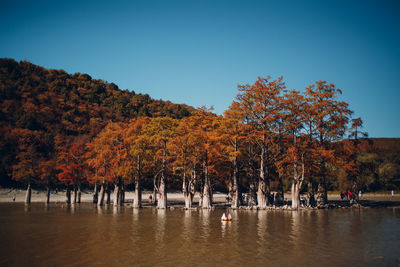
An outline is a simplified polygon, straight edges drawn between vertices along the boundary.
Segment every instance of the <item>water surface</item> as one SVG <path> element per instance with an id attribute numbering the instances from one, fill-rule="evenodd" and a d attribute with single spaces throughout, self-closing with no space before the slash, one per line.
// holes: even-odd
<path id="1" fill-rule="evenodd" d="M 87 203 L 74 206 L 34 204 L 28 206 L 16 203 L 0 203 L 0 266 L 50 266 L 67 265 L 71 266 L 90 265 L 126 266 L 137 265 L 186 265 L 289 266 L 309 265 L 313 266 L 372 265 L 382 265 L 397 266 L 400 262 L 400 209 L 395 208 L 326 210 L 288 211 L 229 211 L 233 218 L 233 222 L 221 223 L 220 218 L 225 209 L 190 211 L 178 209 L 164 211 L 151 208 L 136 210 L 127 207 L 109 207 L 99 208 Z"/>

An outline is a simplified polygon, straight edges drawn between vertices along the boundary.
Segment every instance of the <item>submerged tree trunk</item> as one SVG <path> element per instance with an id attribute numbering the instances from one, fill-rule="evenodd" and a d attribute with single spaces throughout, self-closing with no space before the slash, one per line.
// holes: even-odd
<path id="1" fill-rule="evenodd" d="M 121 206 L 123 206 L 125 202 L 125 190 L 123 182 L 122 181 L 120 185 L 120 189 L 119 193 L 120 191 L 119 204 Z"/>
<path id="2" fill-rule="evenodd" d="M 307 199 L 308 197 L 307 201 L 308 203 L 306 204 L 310 207 L 314 207 L 316 205 L 315 201 L 314 192 L 313 184 L 311 180 L 309 182 L 308 180 L 307 189 Z"/>
<path id="3" fill-rule="evenodd" d="M 191 177 L 188 179 L 186 179 L 186 165 L 184 165 L 183 183 L 182 188 L 183 186 L 183 192 L 185 204 L 185 208 L 187 209 L 191 209 L 192 208 L 194 193 L 194 186 L 193 181 L 195 180 L 196 176 L 195 166 L 192 172 Z"/>
<path id="4" fill-rule="evenodd" d="M 166 154 L 166 141 L 164 141 L 163 146 L 162 166 L 161 172 L 160 183 L 158 187 L 158 197 L 157 208 L 160 209 L 166 209 L 167 207 L 167 201 L 166 182 L 165 174 Z"/>
<path id="5" fill-rule="evenodd" d="M 204 167 L 204 182 L 201 207 L 204 209 L 211 209 L 212 207 L 212 192 L 211 183 L 208 170 L 208 159 L 207 152 L 205 156 Z"/>
<path id="6" fill-rule="evenodd" d="M 233 162 L 233 168 L 232 187 L 232 199 L 231 208 L 236 209 L 240 207 L 241 204 L 242 206 L 242 200 L 239 183 L 239 172 L 237 160 L 237 159 L 236 155 Z M 237 141 L 235 138 L 234 148 L 235 146 L 234 151 L 237 152 L 238 150 L 238 146 Z"/>
<path id="7" fill-rule="evenodd" d="M 291 189 L 292 199 L 292 209 L 297 209 L 301 206 L 300 199 L 300 193 L 303 181 L 304 181 L 304 159 L 302 154 L 301 156 L 301 174 L 298 174 L 298 169 L 297 162 L 294 162 L 293 168 L 294 170 L 292 185 Z M 294 144 L 296 144 L 296 137 L 294 134 Z"/>
<path id="8" fill-rule="evenodd" d="M 69 186 L 68 186 L 66 190 L 66 203 L 69 204 L 71 203 L 71 190 Z"/>
<path id="9" fill-rule="evenodd" d="M 106 191 L 106 204 L 110 204 L 111 202 L 111 190 L 109 182 L 107 182 Z"/>
<path id="10" fill-rule="evenodd" d="M 140 181 L 137 180 L 135 184 L 135 188 L 133 204 L 133 208 L 141 208 L 142 206 L 142 195 Z"/>
<path id="11" fill-rule="evenodd" d="M 81 186 L 79 183 L 78 188 L 78 196 L 77 203 L 81 203 Z"/>
<path id="12" fill-rule="evenodd" d="M 103 206 L 104 202 L 105 192 L 105 184 L 104 181 L 101 185 L 99 196 L 99 198 L 98 203 L 97 201 L 98 206 Z"/>
<path id="13" fill-rule="evenodd" d="M 133 203 L 133 208 L 141 208 L 142 206 L 142 196 L 140 180 L 141 172 L 141 159 L 139 154 L 137 157 L 137 173 L 135 183 L 135 189 Z"/>
<path id="14" fill-rule="evenodd" d="M 269 182 L 266 178 L 265 167 L 265 146 L 263 141 L 260 158 L 260 175 L 258 183 L 258 187 L 257 196 L 258 207 L 262 209 L 266 208 L 268 206 L 269 190 Z"/>
<path id="15" fill-rule="evenodd" d="M 250 170 L 250 182 L 248 195 L 247 200 L 247 205 L 250 207 L 257 206 L 257 196 L 256 191 L 255 176 L 255 170 L 252 159 L 253 159 L 253 148 L 251 144 L 249 142 L 248 151 L 249 149 L 248 166 Z"/>
<path id="16" fill-rule="evenodd" d="M 94 188 L 93 200 L 93 204 L 97 204 L 98 200 L 98 194 L 97 183 L 96 181 Z"/>
<path id="17" fill-rule="evenodd" d="M 116 206 L 119 204 L 120 195 L 120 191 L 118 182 L 114 184 L 113 200 L 113 205 Z"/>
<path id="18" fill-rule="evenodd" d="M 73 200 L 72 204 L 76 204 L 77 202 L 77 186 L 74 186 L 73 191 Z"/>
<path id="19" fill-rule="evenodd" d="M 49 204 L 50 202 L 50 187 L 48 184 L 46 187 L 46 204 Z"/>
<path id="20" fill-rule="evenodd" d="M 31 202 L 31 185 L 29 181 L 28 184 L 25 197 L 25 204 L 30 204 Z"/>
<path id="21" fill-rule="evenodd" d="M 298 209 L 300 206 L 300 186 L 301 186 L 297 181 L 293 181 L 291 189 L 292 199 L 292 209 Z"/>
<path id="22" fill-rule="evenodd" d="M 325 178 L 322 178 L 322 181 L 318 184 L 317 195 L 317 204 L 318 206 L 322 206 L 326 204 L 327 204 L 328 198 L 327 200 L 327 196 L 326 185 Z"/>
<path id="23" fill-rule="evenodd" d="M 163 174 L 162 175 L 160 178 L 159 192 L 158 196 L 157 207 L 159 209 L 166 209 L 167 207 L 167 201 L 166 184 L 166 180 Z"/>

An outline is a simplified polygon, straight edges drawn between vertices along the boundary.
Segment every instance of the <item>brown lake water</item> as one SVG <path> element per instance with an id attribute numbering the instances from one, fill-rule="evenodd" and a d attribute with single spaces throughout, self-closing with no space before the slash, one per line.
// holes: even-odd
<path id="1" fill-rule="evenodd" d="M 220 218 L 225 209 L 190 211 L 178 209 L 164 211 L 151 208 L 136 210 L 126 207 L 105 207 L 100 209 L 88 203 L 62 208 L 60 204 L 47 205 L 35 203 L 27 207 L 23 204 L 13 203 L 0 203 L 0 266 L 85 266 L 89 265 L 118 266 L 130 266 L 134 265 L 149 266 L 186 266 L 190 265 L 211 266 L 343 266 L 400 266 L 400 208 L 386 208 L 351 210 L 347 209 L 290 211 L 231 211 L 233 222 L 221 223 Z"/>

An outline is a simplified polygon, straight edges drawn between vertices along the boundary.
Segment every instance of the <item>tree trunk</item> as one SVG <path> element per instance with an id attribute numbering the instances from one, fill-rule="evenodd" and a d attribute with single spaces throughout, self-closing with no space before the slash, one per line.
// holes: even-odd
<path id="1" fill-rule="evenodd" d="M 114 206 L 118 206 L 119 203 L 118 202 L 120 198 L 120 191 L 119 187 L 118 182 L 114 184 L 113 200 L 113 204 Z"/>
<path id="2" fill-rule="evenodd" d="M 30 204 L 31 202 L 31 186 L 30 182 L 29 182 L 27 187 L 25 199 L 25 204 Z"/>
<path id="3" fill-rule="evenodd" d="M 120 186 L 120 192 L 119 190 L 120 194 L 119 201 L 120 206 L 123 206 L 125 202 L 125 194 L 124 185 L 121 181 Z"/>
<path id="4" fill-rule="evenodd" d="M 103 182 L 101 186 L 99 195 L 100 199 L 97 202 L 98 206 L 103 206 L 104 202 L 105 192 L 105 183 Z M 96 191 L 97 193 L 97 190 Z"/>
<path id="5" fill-rule="evenodd" d="M 160 178 L 160 182 L 158 195 L 157 208 L 160 209 L 166 209 L 167 207 L 167 201 L 166 184 L 166 180 L 163 174 Z"/>
<path id="6" fill-rule="evenodd" d="M 72 204 L 76 204 L 77 202 L 77 188 L 78 187 L 74 186 L 73 195 L 73 200 Z"/>
<path id="7" fill-rule="evenodd" d="M 293 181 L 291 189 L 292 199 L 292 209 L 298 209 L 300 206 L 300 187 L 298 182 L 297 181 Z"/>
<path id="8" fill-rule="evenodd" d="M 142 206 L 142 195 L 140 182 L 137 180 L 135 184 L 135 190 L 134 195 L 133 208 L 141 208 Z"/>
<path id="9" fill-rule="evenodd" d="M 328 198 L 327 200 L 327 195 L 325 179 L 324 177 L 323 180 L 318 184 L 317 195 L 317 204 L 318 206 L 322 206 L 326 204 L 327 204 Z"/>
<path id="10" fill-rule="evenodd" d="M 268 205 L 269 190 L 269 186 L 268 182 L 266 178 L 265 169 L 265 145 L 263 144 L 262 146 L 260 158 L 260 175 L 258 183 L 258 188 L 257 197 L 258 207 L 262 209 L 265 209 Z"/>
<path id="11" fill-rule="evenodd" d="M 81 191 L 81 185 L 78 185 L 78 203 L 81 203 L 82 192 Z"/>
<path id="12" fill-rule="evenodd" d="M 313 207 L 314 207 L 316 203 L 315 204 L 314 190 L 312 181 L 309 181 L 307 185 L 307 189 L 308 193 L 307 191 L 308 199 L 308 206 Z"/>
<path id="13" fill-rule="evenodd" d="M 68 185 L 66 192 L 66 203 L 69 204 L 71 203 L 71 191 Z"/>
<path id="14" fill-rule="evenodd" d="M 186 179 L 186 166 L 184 163 L 183 167 L 183 171 L 182 186 L 182 190 L 184 198 L 185 204 L 185 209 L 189 209 L 191 208 L 191 204 L 189 199 L 188 184 L 189 183 Z"/>
<path id="15" fill-rule="evenodd" d="M 106 204 L 110 204 L 111 202 L 111 190 L 109 182 L 107 182 L 106 191 L 107 198 L 106 199 Z"/>
<path id="16" fill-rule="evenodd" d="M 97 204 L 98 200 L 98 194 L 97 183 L 96 181 L 94 188 L 93 200 L 93 204 Z"/>
<path id="17" fill-rule="evenodd" d="M 183 187 L 183 192 L 184 196 L 185 206 L 186 209 L 190 209 L 192 208 L 194 193 L 194 186 L 193 181 L 195 181 L 196 177 L 196 173 L 195 168 L 192 172 L 191 177 L 190 179 L 186 179 L 186 167 L 184 164 L 184 168 Z"/>
<path id="18" fill-rule="evenodd" d="M 165 172 L 166 152 L 166 141 L 165 140 L 163 146 L 164 146 L 163 150 L 162 163 L 162 169 L 161 173 L 160 182 L 158 189 L 159 197 L 158 196 L 157 208 L 160 209 L 166 209 L 167 207 L 167 200 L 166 183 Z"/>
<path id="19" fill-rule="evenodd" d="M 204 209 L 211 209 L 212 207 L 212 191 L 210 179 L 208 171 L 208 158 L 206 153 L 205 157 L 204 168 L 204 184 L 202 198 L 202 203 L 201 207 Z"/>
<path id="20" fill-rule="evenodd" d="M 141 159 L 139 154 L 137 157 L 137 172 L 135 184 L 135 188 L 133 204 L 133 208 L 141 208 L 142 206 L 142 195 L 140 179 L 141 173 Z"/>
<path id="21" fill-rule="evenodd" d="M 242 200 L 239 183 L 239 172 L 238 168 L 237 157 L 235 156 L 233 163 L 233 168 L 232 187 L 232 199 L 231 208 L 236 209 L 240 207 L 241 204 L 242 206 Z M 238 146 L 236 138 L 235 141 L 235 147 L 234 151 L 237 152 L 238 150 Z"/>
<path id="22" fill-rule="evenodd" d="M 49 204 L 50 202 L 50 187 L 48 184 L 46 187 L 46 204 Z"/>
<path id="23" fill-rule="evenodd" d="M 298 171 L 297 162 L 294 162 L 293 169 L 294 167 L 294 174 L 291 191 L 292 195 L 292 209 L 297 209 L 301 206 L 300 199 L 300 193 L 303 181 L 304 181 L 304 159 L 302 154 L 301 159 L 301 164 L 302 168 L 301 175 L 298 174 Z M 294 143 L 296 143 L 296 137 L 294 134 Z"/>

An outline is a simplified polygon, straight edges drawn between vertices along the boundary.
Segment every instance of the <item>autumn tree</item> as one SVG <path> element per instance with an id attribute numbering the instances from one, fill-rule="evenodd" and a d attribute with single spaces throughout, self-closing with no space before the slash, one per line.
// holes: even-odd
<path id="1" fill-rule="evenodd" d="M 229 191 L 232 198 L 231 207 L 235 209 L 242 205 L 243 203 L 239 174 L 240 170 L 240 166 L 239 157 L 241 152 L 240 147 L 244 143 L 245 137 L 246 132 L 248 128 L 244 123 L 240 123 L 243 119 L 241 112 L 237 109 L 235 104 L 225 111 L 224 118 L 220 118 L 220 136 L 219 141 L 224 148 L 224 154 L 226 154 L 232 166 L 231 177 L 229 185 Z"/>
<path id="2" fill-rule="evenodd" d="M 124 176 L 126 180 L 130 181 L 129 177 L 133 177 L 134 190 L 133 208 L 140 208 L 142 205 L 142 187 L 141 182 L 143 173 L 143 169 L 149 169 L 143 166 L 143 164 L 149 156 L 149 149 L 150 145 L 148 141 L 149 141 L 143 133 L 143 128 L 150 122 L 150 118 L 146 117 L 140 117 L 133 120 L 128 124 L 125 127 L 123 135 L 124 140 L 123 141 L 125 149 L 124 149 L 123 153 L 125 160 L 124 164 L 123 169 Z"/>
<path id="3" fill-rule="evenodd" d="M 57 183 L 57 165 L 56 160 L 57 159 L 54 158 L 47 160 L 41 160 L 38 166 L 38 170 L 37 170 L 39 181 L 39 183 L 44 185 L 46 189 L 46 203 L 48 204 L 50 201 L 50 196 L 51 186 Z"/>
<path id="4" fill-rule="evenodd" d="M 67 186 L 67 203 L 71 203 L 70 194 L 70 186 L 72 186 L 74 195 L 73 194 L 72 203 L 80 203 L 81 199 L 81 187 L 82 183 L 85 179 L 85 173 L 87 168 L 86 163 L 84 159 L 85 152 L 85 144 L 78 142 L 72 142 L 69 146 L 67 150 L 59 153 L 58 164 L 57 168 L 59 171 L 58 175 L 58 179 L 62 182 Z"/>
<path id="5" fill-rule="evenodd" d="M 281 172 L 285 172 L 290 174 L 292 178 L 291 183 L 292 209 L 296 209 L 300 207 L 300 193 L 305 177 L 305 156 L 307 156 L 307 139 L 304 134 L 303 130 L 306 122 L 305 105 L 305 100 L 299 91 L 292 90 L 283 95 L 282 101 L 282 107 L 281 111 L 282 117 L 282 129 L 286 137 L 286 146 L 281 159 L 278 163 Z"/>
<path id="6" fill-rule="evenodd" d="M 118 201 L 121 200 L 121 180 L 122 166 L 121 168 L 122 154 L 121 150 L 122 148 L 122 125 L 115 123 L 109 123 L 91 142 L 87 144 L 88 153 L 86 155 L 88 165 L 95 170 L 95 177 L 91 181 L 95 183 L 100 182 L 101 185 L 98 204 L 101 207 L 104 203 L 104 198 L 106 192 L 107 194 L 107 203 L 110 203 L 110 185 L 114 183 L 114 206 L 122 203 Z"/>
<path id="7" fill-rule="evenodd" d="M 12 176 L 14 180 L 27 184 L 27 188 L 25 200 L 25 203 L 29 204 L 31 201 L 31 185 L 34 181 L 38 179 L 39 173 L 38 174 L 39 164 L 41 159 L 45 158 L 48 150 L 49 150 L 48 145 L 45 141 L 45 137 L 42 132 L 38 131 L 34 131 L 26 129 L 13 129 L 12 134 L 16 140 L 17 144 L 16 162 L 12 166 Z"/>
<path id="8" fill-rule="evenodd" d="M 196 129 L 194 121 L 192 117 L 188 117 L 180 120 L 178 125 L 176 131 L 174 138 L 170 141 L 171 150 L 175 157 L 174 165 L 174 169 L 182 174 L 182 191 L 184 198 L 185 204 L 185 208 L 188 209 L 192 208 L 192 205 L 195 192 L 196 177 L 196 170 L 198 158 L 196 151 L 197 140 Z"/>
<path id="9" fill-rule="evenodd" d="M 236 104 L 242 115 L 252 127 L 253 135 L 260 149 L 259 157 L 260 167 L 258 181 L 257 200 L 259 208 L 266 208 L 269 203 L 270 188 L 269 185 L 270 177 L 271 173 L 269 172 L 270 168 L 273 163 L 268 161 L 270 151 L 269 146 L 273 140 L 273 136 L 278 132 L 278 124 L 279 108 L 281 93 L 285 88 L 285 85 L 282 77 L 272 81 L 268 78 L 260 78 L 252 85 L 239 85 L 239 89 L 240 93 L 236 96 Z"/>
<path id="10" fill-rule="evenodd" d="M 162 209 L 167 209 L 167 179 L 166 175 L 168 158 L 168 144 L 175 134 L 175 130 L 178 124 L 177 120 L 167 117 L 160 117 L 158 118 L 153 118 L 150 123 L 146 124 L 143 129 L 144 137 L 149 139 L 149 141 L 155 149 L 155 160 L 161 162 L 159 168 L 157 180 L 154 184 L 158 193 L 157 208 Z"/>
<path id="11" fill-rule="evenodd" d="M 327 191 L 326 178 L 329 173 L 329 164 L 335 164 L 335 157 L 334 142 L 338 141 L 345 135 L 347 123 L 352 112 L 349 108 L 347 103 L 338 99 L 338 96 L 343 92 L 336 88 L 334 84 L 329 84 L 325 81 L 317 81 L 316 83 L 306 88 L 305 95 L 308 107 L 306 111 L 308 115 L 307 122 L 307 129 L 310 140 L 314 141 L 315 164 L 314 167 L 315 174 L 318 178 L 317 203 L 322 205 L 327 203 Z"/>

